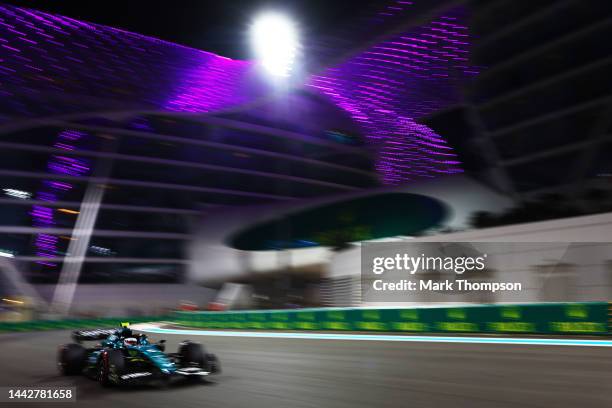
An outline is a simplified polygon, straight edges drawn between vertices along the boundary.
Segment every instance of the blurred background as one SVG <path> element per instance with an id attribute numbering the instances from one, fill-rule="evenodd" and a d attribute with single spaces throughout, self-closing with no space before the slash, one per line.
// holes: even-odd
<path id="1" fill-rule="evenodd" d="M 365 306 L 360 297 L 359 243 L 385 241 L 610 242 L 612 232 L 612 1 L 415 0 L 395 1 L 182 2 L 179 8 L 133 2 L 82 3 L 18 1 L 0 6 L 0 320 L 13 321 L 48 318 L 164 315 L 169 310 L 277 309 L 328 306 Z M 552 289 L 532 291 L 526 301 L 548 301 L 552 290 L 568 293 L 568 300 L 609 300 L 612 296 L 612 254 L 601 250 L 588 266 L 564 264 Z M 544 251 L 522 266 L 537 288 L 549 256 Z M 465 297 L 466 302 L 497 303 L 506 299 Z"/>

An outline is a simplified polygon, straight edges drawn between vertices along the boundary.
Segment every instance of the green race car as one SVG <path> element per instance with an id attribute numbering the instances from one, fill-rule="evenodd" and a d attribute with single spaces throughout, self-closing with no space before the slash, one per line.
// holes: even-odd
<path id="1" fill-rule="evenodd" d="M 152 344 L 145 334 L 134 333 L 125 323 L 119 329 L 99 329 L 74 331 L 72 336 L 76 343 L 60 345 L 58 352 L 58 366 L 62 375 L 74 375 L 83 374 L 98 381 L 104 386 L 150 382 L 167 383 L 172 380 L 182 378 L 201 379 L 220 372 L 220 365 L 215 355 L 207 353 L 201 344 L 189 341 L 180 342 L 177 353 L 165 353 L 165 339 Z M 86 341 L 100 341 L 92 347 L 85 347 L 81 344 Z"/>

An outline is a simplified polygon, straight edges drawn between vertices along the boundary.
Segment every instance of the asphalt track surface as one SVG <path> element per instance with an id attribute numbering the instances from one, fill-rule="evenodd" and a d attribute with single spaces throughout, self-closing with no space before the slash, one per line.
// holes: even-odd
<path id="1" fill-rule="evenodd" d="M 283 338 L 252 338 L 163 334 L 151 335 L 152 339 L 166 338 L 168 351 L 175 350 L 179 341 L 190 337 L 205 344 L 208 350 L 217 354 L 223 366 L 223 373 L 206 384 L 178 384 L 162 389 L 147 387 L 120 389 L 104 389 L 94 381 L 81 377 L 60 377 L 55 366 L 56 346 L 69 340 L 69 331 L 0 334 L 0 386 L 77 386 L 77 403 L 50 403 L 4 404 L 4 406 L 45 407 L 128 407 L 132 408 L 233 407 L 264 407 L 268 408 L 309 407 L 325 408 L 330 407 L 467 407 L 471 408 L 520 407 L 612 407 L 612 348 L 571 346 L 368 341 L 322 340 Z"/>

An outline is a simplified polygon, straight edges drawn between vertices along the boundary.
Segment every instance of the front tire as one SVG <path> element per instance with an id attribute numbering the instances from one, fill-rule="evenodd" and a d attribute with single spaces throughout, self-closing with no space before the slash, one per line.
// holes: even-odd
<path id="1" fill-rule="evenodd" d="M 189 342 L 188 341 L 182 343 L 179 348 L 178 353 L 180 355 L 182 364 L 185 366 L 195 365 L 203 368 L 205 367 L 206 359 L 205 360 L 206 355 L 205 351 L 202 345 L 197 343 Z"/>
<path id="2" fill-rule="evenodd" d="M 217 357 L 213 354 L 206 354 L 206 365 L 207 370 L 214 374 L 219 374 L 221 371 L 221 366 Z"/>

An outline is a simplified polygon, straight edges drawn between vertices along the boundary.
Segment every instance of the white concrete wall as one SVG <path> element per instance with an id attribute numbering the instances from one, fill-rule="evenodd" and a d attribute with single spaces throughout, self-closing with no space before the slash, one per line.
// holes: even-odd
<path id="1" fill-rule="evenodd" d="M 575 301 L 607 301 L 612 299 L 612 253 L 602 249 L 602 243 L 612 243 L 612 213 L 602 214 L 484 229 L 410 239 L 410 243 L 429 242 L 460 242 L 482 243 L 509 243 L 496 248 L 492 256 L 496 261 L 494 277 L 495 281 L 517 281 L 526 282 L 526 287 L 520 295 L 499 293 L 490 300 L 495 302 L 540 301 L 549 300 L 542 289 L 543 279 L 547 272 L 541 265 L 551 264 L 556 259 L 563 258 L 574 266 L 564 272 L 556 268 L 553 276 L 546 277 L 558 279 L 562 273 L 569 277 L 569 289 L 560 282 L 552 282 L 554 290 L 562 291 L 569 290 L 568 296 Z M 330 263 L 328 277 L 333 279 L 359 275 L 361 270 L 360 259 L 360 247 L 335 254 Z M 586 243 L 578 250 L 574 249 L 567 253 L 567 243 Z M 466 296 L 452 299 L 457 302 L 474 300 Z M 418 302 L 424 302 L 428 299 L 414 299 Z"/>

